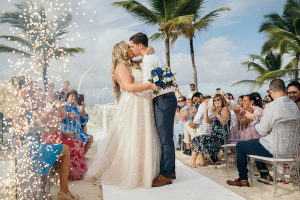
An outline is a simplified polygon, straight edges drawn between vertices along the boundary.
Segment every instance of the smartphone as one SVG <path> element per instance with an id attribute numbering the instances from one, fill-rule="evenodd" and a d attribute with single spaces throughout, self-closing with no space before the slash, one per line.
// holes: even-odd
<path id="1" fill-rule="evenodd" d="M 216 94 L 220 94 L 221 88 L 216 88 Z"/>
<path id="2" fill-rule="evenodd" d="M 79 94 L 77 100 L 79 106 L 83 105 L 82 104 L 83 101 L 84 103 L 84 94 Z"/>

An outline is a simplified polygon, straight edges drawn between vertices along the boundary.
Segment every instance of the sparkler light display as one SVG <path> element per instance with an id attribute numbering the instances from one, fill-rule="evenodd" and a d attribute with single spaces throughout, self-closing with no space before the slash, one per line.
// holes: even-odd
<path id="1" fill-rule="evenodd" d="M 12 123 L 7 129 L 5 134 L 11 136 L 9 142 L 0 146 L 0 195 L 0 199 L 49 199 L 50 195 L 47 191 L 48 177 L 49 173 L 44 177 L 41 172 L 45 165 L 43 154 L 45 144 L 43 140 L 47 131 L 55 129 L 59 130 L 60 120 L 60 115 L 51 106 L 53 102 L 49 101 L 47 92 L 48 82 L 53 82 L 52 77 L 58 82 L 62 81 L 61 74 L 68 71 L 68 56 L 83 52 L 84 49 L 77 47 L 71 47 L 76 38 L 69 38 L 67 33 L 71 30 L 76 32 L 76 37 L 80 37 L 80 33 L 75 30 L 80 26 L 72 21 L 72 15 L 78 16 L 80 15 L 84 16 L 87 14 L 81 11 L 81 7 L 87 1 L 75 0 L 28 0 L 18 1 L 8 0 L 8 3 L 15 4 L 15 10 L 9 11 L 3 11 L 0 15 L 0 25 L 5 24 L 10 25 L 9 32 L 5 35 L 0 35 L 0 53 L 11 53 L 11 57 L 8 60 L 10 67 L 12 67 L 16 74 L 9 82 L 1 85 L 0 92 L 4 92 L 0 96 L 5 101 L 0 100 L 0 112 L 3 112 L 6 119 L 11 119 Z M 49 76 L 49 68 L 53 66 L 58 66 L 55 74 Z M 94 22 L 90 17 L 89 22 Z M 51 152 L 51 147 L 46 150 Z M 40 88 L 42 84 L 44 89 Z M 92 14 L 96 14 L 95 10 Z"/>

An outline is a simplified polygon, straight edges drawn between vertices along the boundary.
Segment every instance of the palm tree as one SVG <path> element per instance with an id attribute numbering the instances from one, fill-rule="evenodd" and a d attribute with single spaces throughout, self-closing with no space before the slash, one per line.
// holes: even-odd
<path id="1" fill-rule="evenodd" d="M 147 24 L 156 25 L 156 23 L 159 27 L 158 31 L 162 33 L 149 38 L 158 37 L 163 37 L 165 41 L 166 58 L 166 62 L 169 67 L 170 65 L 170 39 L 172 35 L 176 33 L 177 26 L 187 23 L 191 23 L 193 16 L 193 11 L 197 6 L 197 2 L 200 0 L 148 0 L 149 8 L 137 1 L 133 0 L 129 0 L 125 1 L 114 2 L 113 5 L 122 7 L 127 10 L 127 12 Z"/>
<path id="2" fill-rule="evenodd" d="M 211 26 L 215 19 L 215 18 L 219 16 L 221 12 L 228 11 L 230 11 L 230 8 L 226 7 L 222 7 L 213 11 L 209 13 L 203 17 L 200 17 L 200 13 L 203 8 L 204 0 L 194 1 L 199 5 L 194 8 L 193 15 L 194 13 L 194 15 L 192 23 L 187 23 L 183 24 L 178 27 L 179 34 L 175 35 L 177 36 L 182 35 L 189 40 L 191 58 L 193 70 L 193 79 L 197 89 L 198 85 L 197 76 L 197 70 L 195 61 L 194 46 L 194 40 L 196 32 L 207 31 L 210 26 Z"/>
<path id="3" fill-rule="evenodd" d="M 48 79 L 47 75 L 48 75 L 49 62 L 54 59 L 60 59 L 64 56 L 74 55 L 76 53 L 84 52 L 84 49 L 80 48 L 73 48 L 61 47 L 58 42 L 63 39 L 67 32 L 67 28 L 71 25 L 72 19 L 72 15 L 70 14 L 63 15 L 51 21 L 47 17 L 47 13 L 43 7 L 36 7 L 31 0 L 26 0 L 21 3 L 15 5 L 17 10 L 13 12 L 4 12 L 0 17 L 0 23 L 7 23 L 16 28 L 20 32 L 18 36 L 12 35 L 1 35 L 0 38 L 5 39 L 9 42 L 15 43 L 17 47 L 9 46 L 0 43 L 0 52 L 17 54 L 34 60 L 36 63 L 35 67 L 39 67 L 42 68 L 42 74 L 45 91 L 47 91 Z"/>
<path id="4" fill-rule="evenodd" d="M 284 7 L 284 11 L 282 16 L 276 13 L 272 13 L 265 16 L 266 21 L 262 24 L 259 30 L 260 32 L 264 32 L 268 35 L 268 39 L 265 43 L 262 48 L 262 54 L 272 50 L 277 49 L 283 54 L 288 54 L 292 56 L 294 60 L 292 61 L 295 63 L 294 68 L 299 70 L 300 66 L 300 0 L 287 0 L 287 1 Z M 294 70 L 294 78 L 295 80 L 299 79 L 299 74 L 298 70 Z"/>
<path id="5" fill-rule="evenodd" d="M 266 84 L 270 81 L 277 78 L 282 78 L 286 76 L 290 76 L 298 69 L 294 69 L 295 60 L 294 59 L 289 62 L 286 66 L 281 66 L 283 65 L 282 60 L 282 55 L 279 53 L 274 53 L 270 50 L 267 55 L 264 56 L 260 55 L 254 54 L 249 55 L 250 57 L 250 61 L 243 62 L 242 64 L 248 67 L 248 71 L 252 71 L 257 73 L 258 77 L 254 80 L 244 80 L 238 81 L 233 84 L 233 86 L 245 84 L 243 85 L 249 85 L 252 89 L 256 87 L 260 87 L 264 84 Z"/>

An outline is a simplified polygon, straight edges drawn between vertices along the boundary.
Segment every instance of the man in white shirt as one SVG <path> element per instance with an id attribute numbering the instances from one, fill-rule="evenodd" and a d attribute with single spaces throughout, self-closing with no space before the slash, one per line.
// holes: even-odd
<path id="1" fill-rule="evenodd" d="M 160 173 L 153 181 L 152 187 L 157 187 L 173 183 L 172 182 L 172 179 L 176 179 L 175 166 L 175 150 L 173 138 L 174 120 L 176 110 L 177 106 L 177 100 L 174 93 L 172 87 L 160 90 L 158 94 L 153 98 L 154 110 L 154 114 L 156 125 L 158 132 L 160 140 L 162 153 L 161 155 L 160 168 Z M 139 55 L 143 57 L 142 67 L 143 75 L 143 81 L 146 82 L 151 78 L 151 71 L 158 67 L 162 67 L 161 63 L 158 57 L 154 54 L 147 55 L 148 39 L 147 35 L 143 33 L 137 33 L 130 38 L 130 45 L 131 49 L 136 56 Z"/>
<path id="2" fill-rule="evenodd" d="M 188 95 L 188 98 L 191 99 L 194 93 L 197 92 L 196 89 L 196 87 L 194 83 L 191 83 L 190 86 L 190 91 Z"/>
<path id="3" fill-rule="evenodd" d="M 247 173 L 248 173 L 247 164 L 247 155 L 255 155 L 267 157 L 273 157 L 273 151 L 272 130 L 275 124 L 283 121 L 295 119 L 300 119 L 300 112 L 295 102 L 289 99 L 286 95 L 286 88 L 284 82 L 280 79 L 276 79 L 271 81 L 269 87 L 270 95 L 275 100 L 268 104 L 266 108 L 264 109 L 262 118 L 259 121 L 254 114 L 246 112 L 245 116 L 250 120 L 253 120 L 253 123 L 256 130 L 261 136 L 261 138 L 253 140 L 243 141 L 238 142 L 236 146 L 237 162 L 237 166 L 239 174 L 239 178 L 233 181 L 229 180 L 227 182 L 228 185 L 237 186 L 241 187 L 244 186 L 249 186 L 248 178 Z M 260 171 L 261 178 L 271 181 L 273 180 L 269 173 L 265 163 L 261 162 L 256 162 L 257 169 Z M 282 138 L 278 137 L 278 141 L 282 141 L 280 150 L 286 151 L 287 147 L 292 142 L 287 141 Z"/>

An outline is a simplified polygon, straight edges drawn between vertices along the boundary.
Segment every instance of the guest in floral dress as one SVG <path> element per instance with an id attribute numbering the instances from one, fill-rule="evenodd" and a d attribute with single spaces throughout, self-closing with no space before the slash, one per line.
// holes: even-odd
<path id="1" fill-rule="evenodd" d="M 228 136 L 228 130 L 227 124 L 231 124 L 229 122 L 231 114 L 226 102 L 224 96 L 220 94 L 216 94 L 213 98 L 213 104 L 211 108 L 213 114 L 210 118 L 208 115 L 208 108 L 209 110 L 208 102 L 209 101 L 205 102 L 205 111 L 203 121 L 207 123 L 211 123 L 212 129 L 211 134 L 207 135 L 201 135 L 194 138 L 191 143 L 192 155 L 191 166 L 196 168 L 196 159 L 199 154 L 200 160 L 200 165 L 203 166 L 205 165 L 204 153 L 208 153 L 213 162 L 219 161 L 217 155 L 221 147 L 224 143 L 224 135 Z"/>
<path id="2" fill-rule="evenodd" d="M 92 138 L 82 130 L 82 126 L 88 122 L 88 116 L 85 112 L 84 107 L 84 102 L 80 110 L 77 105 L 77 98 L 78 94 L 76 90 L 72 90 L 67 93 L 66 97 L 66 101 L 65 108 L 67 112 L 67 117 L 63 121 L 62 126 L 63 138 L 62 143 L 68 145 L 70 149 L 71 168 L 69 178 L 71 180 L 77 180 L 82 179 L 87 170 L 87 165 L 86 161 L 85 154 L 87 147 L 89 148 L 92 140 Z"/>

